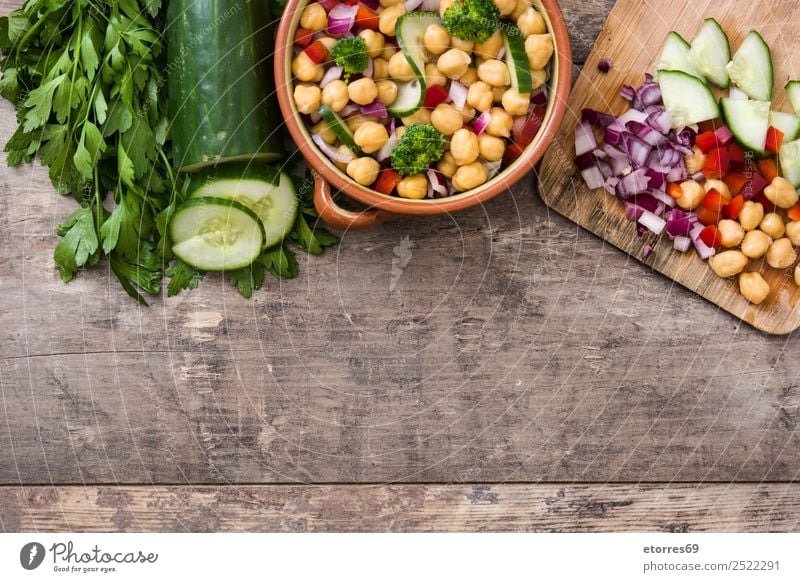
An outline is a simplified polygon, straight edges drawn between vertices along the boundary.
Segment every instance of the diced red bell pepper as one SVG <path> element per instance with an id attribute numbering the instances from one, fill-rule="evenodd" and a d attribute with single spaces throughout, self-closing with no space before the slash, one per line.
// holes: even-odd
<path id="1" fill-rule="evenodd" d="M 729 155 L 731 162 L 741 164 L 745 164 L 746 160 L 746 156 L 745 152 L 739 145 L 733 142 L 727 146 Z"/>
<path id="2" fill-rule="evenodd" d="M 672 198 L 677 200 L 682 197 L 683 193 L 681 188 L 679 184 L 675 183 L 668 183 L 666 189 L 666 193 Z"/>
<path id="3" fill-rule="evenodd" d="M 715 214 L 719 214 L 728 201 L 722 194 L 715 189 L 711 188 L 706 194 L 701 203 L 701 206 L 705 209 L 715 213 Z"/>
<path id="4" fill-rule="evenodd" d="M 757 164 L 759 171 L 764 178 L 770 183 L 779 175 L 777 164 L 774 159 L 770 158 L 766 158 L 764 159 L 758 160 Z"/>
<path id="5" fill-rule="evenodd" d="M 714 149 L 718 148 L 719 146 L 716 135 L 713 131 L 707 131 L 698 135 L 697 134 L 695 145 L 705 154 L 707 154 Z"/>
<path id="6" fill-rule="evenodd" d="M 766 144 L 765 148 L 769 152 L 774 153 L 778 153 L 783 142 L 784 138 L 784 133 L 778 129 L 772 126 L 770 126 L 767 133 Z"/>
<path id="7" fill-rule="evenodd" d="M 518 135 L 513 136 L 514 141 L 523 149 L 532 143 L 539 131 L 545 118 L 545 111 L 543 107 L 537 106 L 532 111 L 523 125 Z"/>
<path id="8" fill-rule="evenodd" d="M 743 173 L 739 171 L 729 172 L 722 180 L 728 187 L 732 196 L 736 196 L 741 192 L 748 180 L 747 176 Z"/>
<path id="9" fill-rule="evenodd" d="M 722 211 L 725 218 L 732 220 L 737 220 L 742 209 L 745 201 L 743 195 L 739 194 L 734 196 L 728 204 L 724 206 L 723 211 Z"/>
<path id="10" fill-rule="evenodd" d="M 379 22 L 380 18 L 378 14 L 363 4 L 359 4 L 355 20 L 355 24 L 359 27 L 374 30 L 379 30 Z"/>
<path id="11" fill-rule="evenodd" d="M 447 90 L 442 85 L 431 85 L 427 87 L 423 107 L 430 109 L 434 109 L 440 104 L 446 101 L 449 95 Z"/>
<path id="12" fill-rule="evenodd" d="M 330 53 L 325 44 L 320 40 L 316 40 L 304 50 L 307 56 L 316 64 L 320 64 L 328 60 Z"/>
<path id="13" fill-rule="evenodd" d="M 706 162 L 703 169 L 703 173 L 707 178 L 720 179 L 726 175 L 730 168 L 730 157 L 726 148 L 717 148 L 710 151 L 707 156 Z"/>
<path id="14" fill-rule="evenodd" d="M 391 195 L 402 178 L 398 172 L 390 168 L 381 170 L 376 181 L 372 187 L 375 190 L 386 195 Z"/>
<path id="15" fill-rule="evenodd" d="M 708 225 L 700 232 L 699 236 L 702 241 L 710 248 L 714 248 L 718 247 L 721 243 L 721 235 L 718 229 L 715 225 Z"/>
<path id="16" fill-rule="evenodd" d="M 701 206 L 696 211 L 697 216 L 700 223 L 704 225 L 715 225 L 719 223 L 720 217 L 720 213 L 709 210 Z"/>
<path id="17" fill-rule="evenodd" d="M 787 214 L 789 218 L 793 221 L 800 221 L 800 203 L 794 205 L 794 206 L 787 210 Z"/>
<path id="18" fill-rule="evenodd" d="M 503 156 L 502 163 L 502 167 L 508 167 L 515 161 L 523 154 L 523 148 L 519 145 L 515 143 L 509 143 L 507 146 Z"/>
<path id="19" fill-rule="evenodd" d="M 295 33 L 294 40 L 295 45 L 299 47 L 304 48 L 308 47 L 311 43 L 313 39 L 314 32 L 308 29 L 298 28 Z"/>
<path id="20" fill-rule="evenodd" d="M 770 201 L 766 197 L 762 191 L 754 196 L 752 199 L 755 202 L 762 204 L 765 212 L 771 212 L 775 210 L 775 205 Z"/>

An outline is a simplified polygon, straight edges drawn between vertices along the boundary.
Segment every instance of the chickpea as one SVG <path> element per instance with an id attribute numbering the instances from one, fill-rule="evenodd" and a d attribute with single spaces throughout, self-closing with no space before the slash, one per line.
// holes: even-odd
<path id="1" fill-rule="evenodd" d="M 490 162 L 498 161 L 502 159 L 506 148 L 505 141 L 500 138 L 488 135 L 485 133 L 478 136 L 480 156 L 484 159 Z"/>
<path id="2" fill-rule="evenodd" d="M 780 215 L 774 212 L 766 214 L 759 225 L 759 228 L 768 235 L 774 239 L 782 238 L 786 230 L 785 229 L 784 223 Z"/>
<path id="3" fill-rule="evenodd" d="M 388 64 L 388 68 L 389 76 L 398 81 L 411 81 L 416 79 L 416 73 L 406 58 L 403 52 L 398 52 L 391 57 Z"/>
<path id="4" fill-rule="evenodd" d="M 473 50 L 475 43 L 472 41 L 468 41 L 452 35 L 451 40 L 451 47 L 469 53 Z"/>
<path id="5" fill-rule="evenodd" d="M 516 0 L 494 0 L 494 3 L 500 12 L 500 16 L 505 16 L 510 15 L 513 11 L 516 5 Z"/>
<path id="6" fill-rule="evenodd" d="M 532 6 L 532 0 L 517 0 L 517 2 L 513 12 L 511 14 L 511 19 L 516 22 L 519 18 L 523 14 Z"/>
<path id="7" fill-rule="evenodd" d="M 800 265 L 795 266 L 794 275 L 794 280 L 796 284 L 796 285 L 800 286 Z"/>
<path id="8" fill-rule="evenodd" d="M 467 102 L 469 105 L 482 112 L 487 111 L 492 107 L 493 99 L 493 95 L 491 87 L 483 81 L 478 81 L 469 86 L 467 97 Z"/>
<path id="9" fill-rule="evenodd" d="M 500 104 L 502 103 L 502 99 L 504 94 L 509 87 L 505 86 L 503 87 L 494 87 L 492 91 L 493 99 L 493 103 Z"/>
<path id="10" fill-rule="evenodd" d="M 384 36 L 380 33 L 369 29 L 365 29 L 360 32 L 358 36 L 364 40 L 366 47 L 366 51 L 369 57 L 375 59 L 381 56 L 385 47 L 385 41 Z"/>
<path id="11" fill-rule="evenodd" d="M 456 163 L 461 167 L 476 161 L 480 153 L 478 136 L 474 133 L 466 129 L 459 129 L 453 135 L 450 146 L 450 151 Z"/>
<path id="12" fill-rule="evenodd" d="M 307 115 L 315 112 L 319 109 L 321 102 L 321 91 L 317 85 L 301 83 L 296 85 L 294 91 L 294 99 L 299 112 Z"/>
<path id="13" fill-rule="evenodd" d="M 748 257 L 752 259 L 758 259 L 763 257 L 772 243 L 771 237 L 765 233 L 759 230 L 752 230 L 745 235 L 741 244 L 741 251 Z"/>
<path id="14" fill-rule="evenodd" d="M 327 36 L 323 36 L 317 39 L 328 49 L 329 53 L 333 50 L 333 48 L 338 41 L 335 39 Z"/>
<path id="15" fill-rule="evenodd" d="M 469 67 L 466 73 L 459 78 L 458 81 L 465 86 L 469 88 L 473 84 L 478 81 L 477 68 Z"/>
<path id="16" fill-rule="evenodd" d="M 530 107 L 530 94 L 521 94 L 513 87 L 508 89 L 503 93 L 502 100 L 503 107 L 511 116 L 521 116 L 527 114 L 528 110 Z"/>
<path id="17" fill-rule="evenodd" d="M 462 117 L 465 122 L 471 122 L 475 117 L 477 113 L 475 109 L 467 104 L 461 112 Z"/>
<path id="18" fill-rule="evenodd" d="M 681 191 L 681 195 L 676 201 L 677 205 L 686 210 L 696 209 L 700 204 L 705 195 L 703 188 L 700 184 L 693 180 L 688 180 L 680 184 Z"/>
<path id="19" fill-rule="evenodd" d="M 551 34 L 541 34 L 539 35 L 531 35 L 526 38 L 525 43 L 525 49 L 528 57 L 531 70 L 535 70 L 544 69 L 552 57 L 554 50 L 553 40 Z"/>
<path id="20" fill-rule="evenodd" d="M 800 246 L 800 222 L 796 221 L 791 221 L 786 225 L 785 230 L 785 234 L 792 242 L 796 246 Z"/>
<path id="21" fill-rule="evenodd" d="M 375 83 L 371 78 L 364 77 L 356 81 L 352 82 L 348 86 L 348 93 L 350 100 L 360 105 L 366 105 L 373 102 L 377 97 L 378 91 Z"/>
<path id="22" fill-rule="evenodd" d="M 397 185 L 397 192 L 400 197 L 410 199 L 422 199 L 426 197 L 427 193 L 428 182 L 427 177 L 423 174 L 419 174 L 403 178 Z"/>
<path id="23" fill-rule="evenodd" d="M 379 80 L 388 78 L 389 75 L 388 70 L 388 61 L 382 58 L 373 59 L 373 80 Z"/>
<path id="24" fill-rule="evenodd" d="M 436 64 L 432 63 L 425 64 L 425 72 L 426 82 L 428 86 L 437 85 L 445 87 L 447 83 L 447 78 L 440 72 Z"/>
<path id="25" fill-rule="evenodd" d="M 441 173 L 448 178 L 452 178 L 456 172 L 458 168 L 458 166 L 451 152 L 446 151 L 443 156 L 437 165 L 437 170 Z"/>
<path id="26" fill-rule="evenodd" d="M 727 278 L 741 273 L 747 265 L 748 259 L 744 254 L 739 251 L 733 250 L 722 252 L 713 256 L 709 260 L 709 264 L 712 270 L 721 278 Z"/>
<path id="27" fill-rule="evenodd" d="M 380 5 L 384 8 L 390 7 L 398 4 L 403 3 L 403 0 L 380 0 Z"/>
<path id="28" fill-rule="evenodd" d="M 379 29 L 381 33 L 387 36 L 396 36 L 396 25 L 398 18 L 407 12 L 402 2 L 400 3 L 396 3 L 386 8 L 380 13 L 379 20 Z"/>
<path id="29" fill-rule="evenodd" d="M 431 111 L 425 108 L 421 108 L 416 112 L 409 116 L 402 118 L 404 125 L 408 126 L 418 124 L 431 124 Z"/>
<path id="30" fill-rule="evenodd" d="M 437 66 L 441 73 L 451 79 L 457 79 L 463 76 L 467 71 L 471 62 L 471 58 L 465 51 L 453 48 L 447 51 L 438 58 Z"/>
<path id="31" fill-rule="evenodd" d="M 772 267 L 778 269 L 784 269 L 790 267 L 797 259 L 797 255 L 793 247 L 790 239 L 786 238 L 781 238 L 774 241 L 766 253 L 766 262 Z"/>
<path id="32" fill-rule="evenodd" d="M 697 145 L 692 148 L 693 153 L 689 156 L 685 156 L 684 160 L 689 174 L 694 174 L 701 171 L 706 163 L 707 157 Z"/>
<path id="33" fill-rule="evenodd" d="M 374 122 L 375 118 L 370 116 L 366 116 L 358 114 L 356 114 L 347 118 L 345 122 L 351 132 L 356 132 L 363 124 Z"/>
<path id="34" fill-rule="evenodd" d="M 744 298 L 752 303 L 757 305 L 763 302 L 769 294 L 770 290 L 769 285 L 759 273 L 752 272 L 750 273 L 742 273 L 739 277 L 739 284 L 740 292 Z"/>
<path id="35" fill-rule="evenodd" d="M 294 59 L 292 63 L 292 73 L 300 82 L 319 82 L 322 78 L 324 74 L 324 69 L 322 65 L 316 63 L 308 57 L 305 52 L 300 52 Z"/>
<path id="36" fill-rule="evenodd" d="M 431 115 L 431 123 L 439 132 L 446 136 L 452 135 L 463 126 L 463 120 L 461 114 L 451 105 L 442 103 L 435 108 Z"/>
<path id="37" fill-rule="evenodd" d="M 478 66 L 478 75 L 479 79 L 494 87 L 500 87 L 509 85 L 511 81 L 510 77 L 510 73 L 506 64 L 500 60 L 490 59 Z"/>
<path id="38" fill-rule="evenodd" d="M 300 22 L 300 26 L 305 29 L 317 32 L 324 30 L 327 26 L 328 22 L 327 13 L 324 7 L 318 3 L 313 3 L 306 6 L 301 15 Z"/>
<path id="39" fill-rule="evenodd" d="M 377 161 L 370 157 L 362 157 L 353 160 L 347 164 L 346 173 L 354 180 L 358 183 L 365 186 L 371 185 L 377 178 L 380 168 Z"/>
<path id="40" fill-rule="evenodd" d="M 490 111 L 491 118 L 485 130 L 489 135 L 497 137 L 509 137 L 510 135 L 513 124 L 513 119 L 504 109 L 497 107 L 493 107 Z"/>
<path id="41" fill-rule="evenodd" d="M 393 81 L 386 79 L 381 79 L 376 84 L 378 94 L 377 97 L 385 106 L 389 106 L 393 104 L 397 97 L 398 89 L 397 85 Z"/>
<path id="42" fill-rule="evenodd" d="M 327 144 L 332 145 L 336 142 L 337 138 L 336 134 L 333 132 L 332 128 L 328 125 L 326 121 L 322 120 L 316 124 L 312 128 L 312 132 L 320 136 Z"/>
<path id="43" fill-rule="evenodd" d="M 547 27 L 544 18 L 537 10 L 532 7 L 529 7 L 516 19 L 517 25 L 525 38 L 532 35 L 538 35 L 547 33 Z"/>
<path id="44" fill-rule="evenodd" d="M 769 186 L 765 187 L 764 194 L 770 202 L 781 208 L 788 209 L 798 203 L 798 193 L 789 181 L 782 177 L 776 177 Z"/>
<path id="45" fill-rule="evenodd" d="M 321 100 L 323 104 L 328 106 L 332 111 L 337 112 L 341 111 L 346 106 L 349 101 L 348 85 L 342 80 L 335 80 L 326 85 L 322 91 Z"/>
<path id="46" fill-rule="evenodd" d="M 399 48 L 392 44 L 386 44 L 383 52 L 382 53 L 381 58 L 388 62 L 393 55 L 399 52 Z"/>
<path id="47" fill-rule="evenodd" d="M 548 72 L 543 69 L 538 70 L 531 70 L 532 83 L 532 87 L 535 91 L 540 88 L 547 82 L 548 78 Z"/>
<path id="48" fill-rule="evenodd" d="M 724 219 L 719 222 L 718 227 L 721 239 L 722 246 L 729 248 L 737 247 L 743 239 L 745 234 L 744 230 L 737 221 L 726 219 Z"/>
<path id="49" fill-rule="evenodd" d="M 482 163 L 476 161 L 470 164 L 459 167 L 452 179 L 453 188 L 457 191 L 462 192 L 475 188 L 485 183 L 488 179 L 488 172 Z"/>
<path id="50" fill-rule="evenodd" d="M 445 52 L 450 46 L 450 36 L 441 24 L 436 23 L 428 26 L 423 35 L 423 43 L 428 52 L 435 56 L 438 56 Z"/>
<path id="51" fill-rule="evenodd" d="M 740 223 L 745 231 L 751 231 L 757 228 L 761 222 L 764 216 L 764 207 L 759 203 L 751 201 L 744 202 L 744 204 L 738 218 Z"/>
<path id="52" fill-rule="evenodd" d="M 485 42 L 476 44 L 474 48 L 474 53 L 475 55 L 484 59 L 495 59 L 499 53 L 504 44 L 503 32 L 500 30 L 496 30 Z"/>
<path id="53" fill-rule="evenodd" d="M 723 181 L 714 179 L 709 179 L 703 184 L 705 193 L 707 193 L 713 189 L 715 190 L 727 200 L 731 200 L 731 194 L 728 186 Z"/>
<path id="54" fill-rule="evenodd" d="M 445 12 L 448 8 L 452 7 L 455 1 L 456 0 L 440 0 L 439 13 L 441 18 L 444 18 Z"/>
<path id="55" fill-rule="evenodd" d="M 359 126 L 355 132 L 353 138 L 356 144 L 360 147 L 363 152 L 368 154 L 376 152 L 382 148 L 388 140 L 388 132 L 384 126 L 376 122 L 366 122 Z"/>

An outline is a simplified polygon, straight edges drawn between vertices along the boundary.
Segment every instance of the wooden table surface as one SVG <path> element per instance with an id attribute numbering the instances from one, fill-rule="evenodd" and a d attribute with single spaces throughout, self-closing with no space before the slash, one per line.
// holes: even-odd
<path id="1" fill-rule="evenodd" d="M 207 277 L 199 290 L 141 308 L 127 298 L 104 266 L 64 287 L 53 268 L 54 227 L 74 205 L 55 194 L 40 166 L 11 170 L 3 165 L 0 174 L 0 530 L 223 531 L 543 530 L 790 531 L 800 526 L 800 373 L 798 336 L 772 337 L 761 334 L 547 210 L 536 193 L 534 174 L 497 201 L 456 216 L 398 221 L 369 232 L 345 234 L 342 244 L 322 258 L 302 258 L 300 279 L 271 283 L 249 303 L 238 297 L 221 277 Z M 576 53 L 577 75 L 613 0 L 562 0 Z M 0 111 L 0 138 L 11 134 L 14 112 L 5 102 Z M 2 2 L 3 13 L 19 2 Z"/>

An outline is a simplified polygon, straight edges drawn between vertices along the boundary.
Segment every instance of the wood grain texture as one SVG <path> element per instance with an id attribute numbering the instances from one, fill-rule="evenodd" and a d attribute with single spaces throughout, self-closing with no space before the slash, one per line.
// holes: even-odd
<path id="1" fill-rule="evenodd" d="M 0 530 L 30 532 L 292 532 L 596 532 L 619 531 L 663 532 L 796 532 L 800 523 L 800 485 L 765 484 L 715 485 L 613 485 L 599 486 L 550 484 L 546 485 L 473 485 L 327 486 L 129 487 L 50 487 L 0 488 Z"/>
<path id="2" fill-rule="evenodd" d="M 663 3 L 620 0 L 613 9 L 587 62 L 574 87 L 565 121 L 541 168 L 541 193 L 548 206 L 663 274 L 759 329 L 774 334 L 786 334 L 800 327 L 800 288 L 793 282 L 791 270 L 778 270 L 752 263 L 747 270 L 762 272 L 773 290 L 761 306 L 753 306 L 740 295 L 735 281 L 719 279 L 695 253 L 682 254 L 674 250 L 667 236 L 638 238 L 632 224 L 625 219 L 623 205 L 603 190 L 589 191 L 574 166 L 574 130 L 583 108 L 591 108 L 621 114 L 628 106 L 618 93 L 623 84 L 640 85 L 646 71 L 653 71 L 664 39 L 670 30 L 676 30 L 688 39 L 693 38 L 704 18 L 715 17 L 728 34 L 733 48 L 737 48 L 745 35 L 754 28 L 760 31 L 772 49 L 775 66 L 775 109 L 791 111 L 786 95 L 781 89 L 788 79 L 798 77 L 800 63 L 794 17 L 800 5 L 796 0 L 743 3 L 739 1 L 679 0 L 670 4 L 670 9 L 665 11 Z M 599 73 L 597 63 L 604 57 L 610 58 L 615 65 L 609 74 Z M 648 258 L 642 260 L 642 249 L 649 244 L 656 249 Z"/>

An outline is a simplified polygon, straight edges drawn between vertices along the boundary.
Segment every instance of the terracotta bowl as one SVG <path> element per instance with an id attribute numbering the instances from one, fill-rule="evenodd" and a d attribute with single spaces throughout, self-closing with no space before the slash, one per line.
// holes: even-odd
<path id="1" fill-rule="evenodd" d="M 341 230 L 370 228 L 401 215 L 432 215 L 452 213 L 483 203 L 507 191 L 512 185 L 531 172 L 542 157 L 554 138 L 565 113 L 571 87 L 572 62 L 569 35 L 557 0 L 539 0 L 545 11 L 545 18 L 554 38 L 555 50 L 549 84 L 551 88 L 545 119 L 537 136 L 514 163 L 484 185 L 467 192 L 440 199 L 413 200 L 384 195 L 354 182 L 334 165 L 315 145 L 294 104 L 292 84 L 291 63 L 293 56 L 293 39 L 303 10 L 310 0 L 289 0 L 283 14 L 277 33 L 275 63 L 275 78 L 280 107 L 290 133 L 313 172 L 315 179 L 315 205 L 322 219 L 331 226 Z M 359 213 L 350 212 L 336 205 L 331 194 L 338 190 L 365 205 L 367 209 Z"/>

